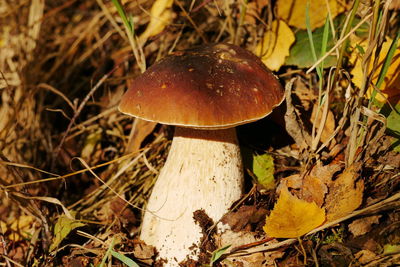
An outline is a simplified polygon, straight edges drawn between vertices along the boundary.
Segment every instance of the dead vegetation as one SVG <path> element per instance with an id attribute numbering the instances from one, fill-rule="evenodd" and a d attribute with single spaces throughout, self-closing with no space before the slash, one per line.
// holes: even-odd
<path id="1" fill-rule="evenodd" d="M 205 43 L 218 42 L 234 43 L 258 54 L 269 67 L 274 69 L 286 88 L 286 104 L 268 119 L 238 129 L 248 169 L 247 189 L 243 197 L 224 219 L 235 231 L 210 235 L 202 251 L 201 263 L 218 266 L 393 266 L 400 261 L 399 209 L 400 187 L 399 120 L 400 55 L 397 42 L 399 35 L 398 1 L 331 1 L 328 19 L 310 11 L 310 26 L 301 26 L 282 13 L 284 1 L 171 1 L 121 1 L 129 23 L 125 22 L 111 0 L 82 1 L 4 0 L 0 5 L 0 266 L 97 266 L 130 264 L 124 255 L 142 266 L 154 265 L 155 250 L 138 240 L 143 206 L 168 152 L 171 134 L 170 128 L 132 119 L 120 113 L 117 108 L 121 96 L 134 78 L 159 59 L 174 51 Z M 289 32 L 279 32 L 287 28 L 293 35 L 293 41 L 309 40 L 308 29 L 318 46 L 315 60 L 294 57 L 296 43 L 288 44 L 286 53 L 280 45 L 289 42 Z M 254 155 L 267 153 L 273 156 L 273 180 L 265 183 L 267 175 L 254 168 Z M 309 212 L 311 208 L 306 204 L 313 204 L 316 212 L 306 217 L 292 218 L 287 211 L 298 208 L 289 199 L 294 199 Z M 220 249 L 222 257 L 212 262 L 212 251 L 205 246 L 211 242 Z M 286 191 L 288 204 L 278 201 L 283 195 Z M 324 39 L 323 30 L 330 31 L 329 41 Z M 187 266 L 200 266 L 196 262 L 188 261 Z M 288 236 L 288 221 L 293 232 Z M 313 58 L 311 51 L 303 57 Z"/>

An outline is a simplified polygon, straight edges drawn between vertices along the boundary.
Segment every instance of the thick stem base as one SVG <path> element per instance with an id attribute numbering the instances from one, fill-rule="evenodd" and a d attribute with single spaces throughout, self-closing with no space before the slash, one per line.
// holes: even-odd
<path id="1" fill-rule="evenodd" d="M 176 266 L 188 257 L 195 259 L 202 234 L 199 226 L 194 223 L 193 212 L 202 209 L 216 222 L 226 213 L 233 202 L 239 199 L 242 192 L 243 182 L 242 164 L 240 152 L 237 142 L 235 129 L 217 130 L 196 130 L 185 128 L 176 128 L 175 136 L 172 143 L 168 158 L 157 180 L 148 203 L 143 221 L 142 230 L 140 238 L 148 244 L 156 247 L 160 257 L 168 260 L 167 266 Z"/>

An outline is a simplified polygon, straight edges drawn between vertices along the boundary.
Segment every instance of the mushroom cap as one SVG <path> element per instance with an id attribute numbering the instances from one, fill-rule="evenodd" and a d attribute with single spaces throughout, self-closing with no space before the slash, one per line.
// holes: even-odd
<path id="1" fill-rule="evenodd" d="M 156 63 L 134 80 L 132 85 L 122 98 L 118 109 L 126 114 L 146 120 L 171 125 L 204 129 L 219 129 L 228 128 L 258 120 L 266 116 L 283 101 L 284 91 L 277 79 L 265 66 L 260 59 L 245 49 L 231 44 L 220 43 L 200 46 L 188 50 L 175 52 Z"/>

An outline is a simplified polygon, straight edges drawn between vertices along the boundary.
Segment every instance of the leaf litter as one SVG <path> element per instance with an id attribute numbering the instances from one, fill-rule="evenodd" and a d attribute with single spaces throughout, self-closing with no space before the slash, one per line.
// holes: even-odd
<path id="1" fill-rule="evenodd" d="M 156 250 L 138 239 L 142 209 L 168 152 L 171 130 L 167 127 L 128 118 L 116 110 L 120 96 L 133 79 L 149 66 L 171 52 L 207 42 L 224 42 L 235 43 L 256 53 L 286 83 L 286 117 L 283 110 L 274 112 L 273 119 L 261 120 L 253 128 L 239 127 L 239 140 L 255 157 L 256 166 L 244 165 L 257 179 L 246 178 L 248 185 L 243 197 L 221 221 L 233 229 L 220 234 L 204 228 L 204 236 L 215 243 L 203 247 L 202 262 L 188 264 L 210 264 L 211 259 L 214 266 L 282 266 L 289 263 L 309 266 L 341 263 L 371 266 L 398 262 L 399 230 L 399 202 L 398 109 L 398 47 L 395 42 L 398 30 L 397 8 L 393 5 L 353 1 L 311 1 L 308 9 L 310 25 L 308 30 L 305 17 L 308 1 L 215 1 L 191 2 L 159 0 L 155 1 L 117 1 L 127 15 L 124 22 L 112 1 L 18 1 L 14 3 L 0 2 L 0 96 L 0 231 L 0 262 L 7 266 L 87 266 L 105 263 L 120 266 L 124 263 L 155 265 Z M 378 103 L 369 99 L 375 89 Z M 315 65 L 312 48 L 320 61 Z M 332 250 L 341 251 L 343 256 L 335 254 Z M 312 32 L 313 44 L 308 38 Z M 304 68 L 318 68 L 313 71 Z"/>

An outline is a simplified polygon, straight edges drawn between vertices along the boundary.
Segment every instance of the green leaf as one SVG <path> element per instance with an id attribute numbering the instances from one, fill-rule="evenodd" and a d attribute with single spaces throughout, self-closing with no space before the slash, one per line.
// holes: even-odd
<path id="1" fill-rule="evenodd" d="M 381 86 L 383 82 L 390 67 L 390 65 L 394 56 L 396 52 L 397 47 L 397 43 L 400 38 L 400 30 L 396 35 L 395 39 L 393 40 L 387 55 L 385 59 L 379 75 L 378 80 L 376 84 L 376 88 L 380 89 Z M 375 91 L 375 87 L 371 96 L 370 103 L 374 101 L 377 93 L 377 89 Z"/>
<path id="2" fill-rule="evenodd" d="M 389 115 L 387 117 L 387 130 L 390 135 L 394 137 L 395 141 L 392 145 L 394 151 L 400 152 L 400 103 L 398 103 L 394 108 L 394 109 L 390 111 Z"/>
<path id="3" fill-rule="evenodd" d="M 393 245 L 391 244 L 385 244 L 383 250 L 384 248 L 384 250 L 383 254 L 387 255 L 400 253 L 400 244 Z"/>
<path id="4" fill-rule="evenodd" d="M 113 250 L 111 251 L 111 255 L 119 260 L 129 267 L 138 267 L 140 266 L 131 259 L 120 253 Z"/>
<path id="5" fill-rule="evenodd" d="M 296 66 L 300 68 L 306 68 L 310 67 L 315 63 L 310 42 L 308 35 L 307 30 L 301 30 L 296 32 L 295 36 L 297 41 L 291 47 L 289 56 L 286 58 L 285 65 L 292 65 Z M 327 22 L 325 25 L 319 28 L 315 29 L 312 33 L 312 38 L 314 49 L 314 51 L 322 51 L 322 46 L 326 44 L 325 50 L 328 51 L 334 46 L 336 41 L 333 38 L 331 28 L 329 28 L 328 35 L 325 35 L 325 37 L 329 37 L 324 41 L 324 28 L 327 26 Z M 347 16 L 341 15 L 335 18 L 332 25 L 335 30 L 337 36 L 343 30 L 342 28 Z M 364 23 L 355 33 L 359 36 L 368 36 L 369 29 L 370 27 L 368 23 Z M 337 58 L 333 55 L 327 57 L 324 61 L 323 67 L 328 68 L 336 65 Z M 355 26 L 360 22 L 361 18 L 354 18 L 351 25 L 349 27 Z M 326 32 L 328 29 L 325 29 Z"/>
<path id="6" fill-rule="evenodd" d="M 253 158 L 253 169 L 252 171 L 258 183 L 267 189 L 272 189 L 275 187 L 274 174 L 274 170 L 275 172 L 273 158 L 270 154 L 262 154 L 260 155 L 254 155 Z"/>
<path id="7" fill-rule="evenodd" d="M 218 260 L 225 254 L 226 254 L 227 248 L 228 250 L 231 246 L 232 245 L 228 245 L 226 246 L 225 246 L 214 251 L 212 254 L 210 262 L 210 266 L 214 266 L 212 265 Z"/>
<path id="8" fill-rule="evenodd" d="M 306 8 L 306 21 L 307 35 L 309 40 L 310 48 L 313 58 L 314 62 L 318 60 L 317 59 L 316 50 L 315 51 L 313 36 L 311 28 L 310 23 L 309 9 L 310 5 L 309 1 L 307 1 Z M 322 76 L 321 70 L 318 66 L 316 69 L 320 80 L 321 80 Z M 322 49 L 322 41 L 321 43 L 321 51 Z"/>
<path id="9" fill-rule="evenodd" d="M 365 51 L 363 47 L 357 44 L 356 43 L 356 47 L 358 51 L 360 54 L 360 55 L 364 55 L 365 53 Z"/>
<path id="10" fill-rule="evenodd" d="M 85 226 L 86 225 L 80 222 L 69 218 L 63 215 L 58 218 L 58 219 L 55 225 L 54 230 L 55 238 L 54 236 L 53 242 L 50 246 L 49 250 L 51 251 L 55 250 L 68 234 L 73 230 L 79 227 Z"/>
<path id="11" fill-rule="evenodd" d="M 308 35 L 307 30 L 300 30 L 295 35 L 296 42 L 291 46 L 290 53 L 285 62 L 286 65 L 294 65 L 300 68 L 307 68 L 312 66 L 315 62 L 311 46 Z M 315 30 L 312 34 L 313 41 L 314 51 L 321 51 L 323 45 L 324 27 L 320 27 Z M 336 56 L 328 56 L 324 61 L 324 69 L 336 65 Z M 326 44 L 326 50 L 330 50 L 333 46 L 332 36 L 330 34 Z"/>

